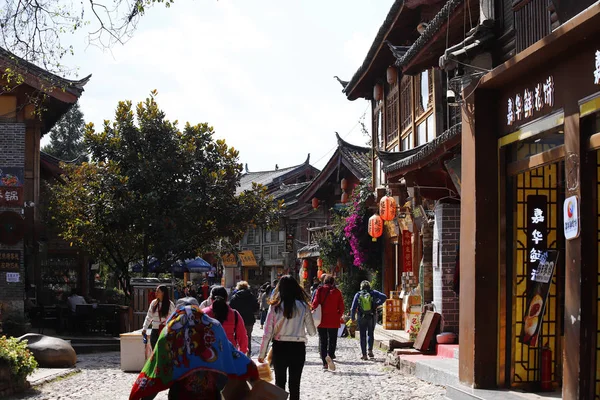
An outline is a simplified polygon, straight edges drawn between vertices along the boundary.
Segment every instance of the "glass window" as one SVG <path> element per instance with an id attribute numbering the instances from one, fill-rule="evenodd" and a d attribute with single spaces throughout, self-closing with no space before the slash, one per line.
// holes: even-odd
<path id="1" fill-rule="evenodd" d="M 420 89 L 421 99 L 420 99 L 422 107 L 423 110 L 427 110 L 429 101 L 430 94 L 429 91 L 429 72 L 430 71 L 426 70 L 421 73 L 420 82 Z"/>
<path id="2" fill-rule="evenodd" d="M 380 179 L 380 165 L 378 160 L 375 160 L 375 169 L 374 173 L 375 183 L 375 187 L 379 187 L 381 182 Z"/>
<path id="3" fill-rule="evenodd" d="M 402 146 L 401 148 L 404 152 L 404 150 L 408 150 L 412 148 L 412 133 L 410 133 L 402 139 Z"/>
<path id="4" fill-rule="evenodd" d="M 384 135 L 383 130 L 383 112 L 380 110 L 378 113 L 378 128 L 377 126 L 378 134 L 378 142 L 379 148 L 383 148 L 384 143 L 383 142 Z"/>
<path id="5" fill-rule="evenodd" d="M 436 134 L 434 118 L 434 114 L 431 114 L 427 119 L 427 140 L 430 141 L 434 139 L 437 135 Z"/>
<path id="6" fill-rule="evenodd" d="M 271 233 L 270 231 L 266 231 L 265 236 L 265 242 L 267 242 L 267 243 L 271 242 Z"/>
<path id="7" fill-rule="evenodd" d="M 279 232 L 278 236 L 279 234 L 278 241 L 280 242 L 284 242 L 285 240 L 285 231 L 279 231 Z"/>
<path id="8" fill-rule="evenodd" d="M 427 121 L 425 121 L 418 125 L 417 130 L 417 146 L 427 143 Z"/>

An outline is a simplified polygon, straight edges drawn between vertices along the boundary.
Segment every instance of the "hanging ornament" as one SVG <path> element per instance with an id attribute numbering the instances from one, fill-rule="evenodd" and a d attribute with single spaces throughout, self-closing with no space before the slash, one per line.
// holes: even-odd
<path id="1" fill-rule="evenodd" d="M 346 178 L 343 178 L 340 183 L 341 189 L 345 191 L 346 190 L 348 185 L 348 180 L 347 182 Z"/>
<path id="2" fill-rule="evenodd" d="M 323 274 L 323 270 L 319 268 L 317 274 L 318 279 L 321 279 Z"/>
<path id="3" fill-rule="evenodd" d="M 302 263 L 302 267 L 306 270 L 308 268 L 309 264 L 308 260 L 306 259 L 304 259 Z"/>
<path id="4" fill-rule="evenodd" d="M 303 275 L 302 276 L 304 280 L 307 280 L 308 278 L 308 270 L 304 269 L 303 271 Z"/>
<path id="5" fill-rule="evenodd" d="M 396 83 L 398 76 L 398 72 L 396 67 L 395 66 L 391 66 L 387 68 L 386 73 L 386 77 L 388 84 L 392 85 Z"/>
<path id="6" fill-rule="evenodd" d="M 341 202 L 342 204 L 346 204 L 348 201 L 349 197 L 347 193 L 345 192 L 343 192 L 341 196 Z"/>
<path id="7" fill-rule="evenodd" d="M 374 87 L 373 96 L 376 101 L 380 101 L 383 100 L 383 94 L 384 88 L 383 90 L 383 85 L 378 83 Z"/>
<path id="8" fill-rule="evenodd" d="M 384 221 L 390 221 L 394 219 L 396 215 L 396 211 L 397 205 L 395 199 L 390 196 L 386 195 L 381 198 L 379 205 L 379 213 L 381 217 Z"/>
<path id="9" fill-rule="evenodd" d="M 319 199 L 315 197 L 312 200 L 312 206 L 314 210 L 318 209 L 319 205 Z"/>
<path id="10" fill-rule="evenodd" d="M 323 264 L 323 260 L 320 258 L 317 259 L 317 264 L 318 268 L 322 268 Z"/>
<path id="11" fill-rule="evenodd" d="M 375 215 L 371 216 L 368 221 L 368 232 L 371 237 L 373 242 L 377 241 L 377 238 L 381 237 L 383 233 L 383 221 L 381 217 L 379 215 L 375 214 Z"/>

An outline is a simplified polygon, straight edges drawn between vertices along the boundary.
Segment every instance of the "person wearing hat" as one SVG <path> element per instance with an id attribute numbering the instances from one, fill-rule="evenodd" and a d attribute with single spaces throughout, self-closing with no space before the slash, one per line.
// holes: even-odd
<path id="1" fill-rule="evenodd" d="M 363 280 L 360 285 L 360 291 L 355 294 L 352 304 L 351 311 L 351 320 L 356 321 L 357 319 L 360 335 L 360 343 L 362 354 L 361 360 L 367 360 L 367 343 L 368 345 L 368 357 L 374 358 L 373 348 L 374 344 L 374 330 L 376 322 L 376 311 L 377 307 L 385 303 L 387 296 L 379 291 L 371 289 L 370 281 Z"/>

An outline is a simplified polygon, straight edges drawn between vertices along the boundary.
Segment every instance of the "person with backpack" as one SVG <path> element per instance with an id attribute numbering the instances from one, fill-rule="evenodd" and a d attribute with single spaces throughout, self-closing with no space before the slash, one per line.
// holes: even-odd
<path id="1" fill-rule="evenodd" d="M 351 311 L 351 318 L 353 321 L 357 320 L 360 334 L 360 343 L 362 354 L 361 360 L 367 360 L 367 343 L 368 345 L 368 357 L 374 358 L 373 348 L 374 342 L 374 330 L 376 322 L 376 308 L 387 300 L 387 296 L 379 291 L 371 289 L 370 282 L 365 280 L 360 283 L 360 291 L 355 294 L 352 304 Z M 358 320 L 356 317 L 358 314 Z"/>
<path id="2" fill-rule="evenodd" d="M 337 344 L 337 333 L 340 326 L 340 320 L 345 310 L 342 293 L 335 286 L 335 281 L 333 275 L 326 275 L 323 280 L 324 284 L 316 290 L 312 304 L 313 310 L 321 305 L 321 322 L 317 328 L 319 336 L 320 350 L 320 354 L 323 364 L 323 369 L 328 370 L 335 371 L 336 367 L 333 361 L 336 357 L 335 352 Z"/>
<path id="3" fill-rule="evenodd" d="M 214 286 L 211 292 L 212 305 L 202 310 L 204 313 L 220 322 L 229 340 L 234 346 L 237 349 L 244 354 L 248 354 L 248 337 L 244 321 L 239 312 L 231 308 L 227 303 L 228 294 L 226 289 L 221 286 Z"/>
<path id="4" fill-rule="evenodd" d="M 257 299 L 251 291 L 247 281 L 240 281 L 237 285 L 237 290 L 231 297 L 230 304 L 231 308 L 237 310 L 243 318 L 248 339 L 248 348 L 247 355 L 251 357 L 251 347 L 252 333 L 255 322 L 256 321 L 255 314 L 259 309 L 259 304 Z"/>

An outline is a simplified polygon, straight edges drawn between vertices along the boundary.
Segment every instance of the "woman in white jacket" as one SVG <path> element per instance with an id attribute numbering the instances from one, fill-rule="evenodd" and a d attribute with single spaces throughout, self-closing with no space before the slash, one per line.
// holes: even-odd
<path id="1" fill-rule="evenodd" d="M 305 363 L 306 353 L 306 333 L 312 336 L 316 335 L 316 330 L 310 308 L 310 299 L 308 295 L 291 275 L 286 275 L 280 279 L 269 302 L 270 306 L 267 314 L 258 361 L 262 363 L 264 361 L 269 343 L 272 339 L 273 354 L 272 365 L 274 369 L 276 385 L 285 390 L 287 375 L 289 368 L 289 386 L 290 400 L 300 400 L 300 384 L 302 371 Z"/>
<path id="2" fill-rule="evenodd" d="M 142 334 L 145 340 L 147 340 L 146 334 L 146 330 L 151 327 L 152 328 L 150 342 L 153 349 L 156 344 L 160 333 L 169 316 L 175 311 L 175 305 L 169 298 L 169 292 L 167 286 L 161 285 L 156 288 L 156 298 L 151 303 L 142 327 Z"/>

